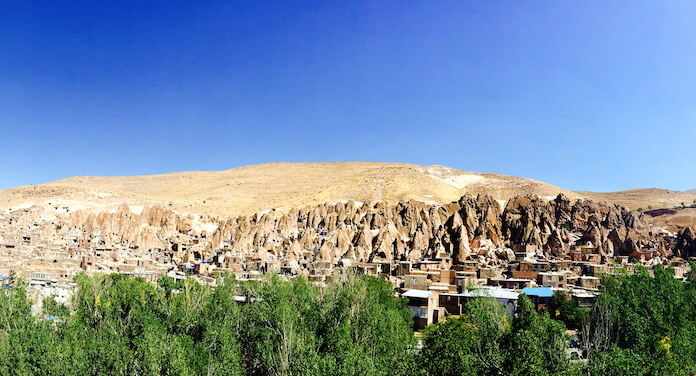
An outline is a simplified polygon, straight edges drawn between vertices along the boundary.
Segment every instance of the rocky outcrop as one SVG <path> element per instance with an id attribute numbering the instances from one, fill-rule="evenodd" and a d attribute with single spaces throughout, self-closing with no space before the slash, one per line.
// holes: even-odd
<path id="1" fill-rule="evenodd" d="M 680 230 L 677 236 L 677 240 L 675 245 L 674 252 L 677 256 L 678 255 L 683 258 L 696 257 L 696 235 L 691 228 L 685 228 Z"/>
<path id="2" fill-rule="evenodd" d="M 648 224 L 641 214 L 637 214 L 624 207 L 606 203 L 581 199 L 572 204 L 567 197 L 560 195 L 553 200 L 549 201 L 531 196 L 519 197 L 509 200 L 503 214 L 503 233 L 510 243 L 535 245 L 552 256 L 561 257 L 566 256 L 574 243 L 586 244 L 591 243 L 604 255 L 608 256 L 630 254 L 639 246 L 664 246 L 651 232 Z M 579 235 L 579 239 L 574 240 L 574 235 Z"/>
<path id="3" fill-rule="evenodd" d="M 514 256 L 508 249 L 514 244 L 535 244 L 545 258 L 564 258 L 573 246 L 590 242 L 606 255 L 629 254 L 642 247 L 665 247 L 661 240 L 654 236 L 642 215 L 616 205 L 586 200 L 571 201 L 562 194 L 552 200 L 529 196 L 513 197 L 502 209 L 497 201 L 485 195 L 464 195 L 457 201 L 442 205 L 431 205 L 418 201 L 407 200 L 391 205 L 384 202 L 357 202 L 351 201 L 294 208 L 287 212 L 267 211 L 250 216 L 224 219 L 200 215 L 178 213 L 161 205 L 147 206 L 138 211 L 125 204 L 108 211 L 91 211 L 79 210 L 50 215 L 41 207 L 33 207 L 2 218 L 5 229 L 25 230 L 29 228 L 40 228 L 47 239 L 83 239 L 91 246 L 118 246 L 142 250 L 169 249 L 176 243 L 193 243 L 204 260 L 223 251 L 246 255 L 262 260 L 285 258 L 300 262 L 323 261 L 336 263 L 344 257 L 359 262 L 393 262 L 405 260 L 439 259 L 456 264 L 470 259 L 492 264 L 509 262 Z"/>
<path id="4" fill-rule="evenodd" d="M 517 197 L 510 200 L 502 212 L 498 203 L 487 195 L 465 195 L 455 202 L 444 205 L 429 205 L 416 201 L 402 201 L 392 206 L 379 202 L 326 204 L 293 210 L 284 214 L 273 212 L 248 218 L 239 218 L 234 226 L 220 226 L 213 239 L 227 239 L 239 250 L 255 247 L 247 240 L 270 233 L 277 234 L 286 246 L 280 250 L 279 257 L 336 262 L 343 257 L 359 262 L 391 262 L 403 260 L 450 259 L 454 264 L 473 259 L 488 263 L 506 262 L 514 257 L 508 249 L 513 244 L 534 244 L 544 253 L 544 257 L 566 257 L 573 246 L 591 242 L 605 255 L 628 254 L 643 246 L 659 247 L 663 245 L 651 232 L 645 219 L 625 208 L 605 203 L 582 200 L 572 203 L 563 194 L 550 201 L 531 196 Z"/>

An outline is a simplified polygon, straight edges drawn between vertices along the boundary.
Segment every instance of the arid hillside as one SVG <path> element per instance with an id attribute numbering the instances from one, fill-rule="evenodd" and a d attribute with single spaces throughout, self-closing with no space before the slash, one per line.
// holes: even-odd
<path id="1" fill-rule="evenodd" d="M 680 192 L 654 188 L 609 192 L 572 192 L 541 182 L 524 178 L 495 174 L 467 172 L 443 166 L 421 166 L 410 164 L 367 162 L 332 162 L 328 163 L 276 163 L 253 165 L 222 171 L 206 172 L 200 171 L 180 172 L 159 175 L 116 177 L 76 176 L 41 185 L 26 186 L 0 191 L 0 210 L 37 205 L 74 210 L 84 209 L 95 212 L 114 212 L 124 203 L 138 208 L 157 204 L 180 213 L 191 213 L 221 217 L 248 215 L 271 209 L 285 212 L 293 208 L 352 200 L 357 202 L 376 201 L 396 202 L 409 199 L 431 204 L 452 202 L 464 195 L 487 194 L 504 207 L 510 197 L 534 195 L 550 199 L 562 193 L 571 200 L 582 198 L 625 206 L 632 210 L 670 208 L 692 205 L 696 199 L 696 192 Z M 688 210 L 677 213 L 663 213 L 659 216 L 646 216 L 648 222 L 675 231 L 684 227 L 694 227 L 696 216 Z"/>
<path id="2" fill-rule="evenodd" d="M 645 210 L 664 208 L 671 208 L 684 205 L 689 206 L 694 203 L 696 196 L 696 192 L 684 191 L 685 192 L 653 188 L 646 189 L 638 189 L 610 192 L 574 192 L 578 195 L 583 196 L 589 199 L 600 201 L 605 201 L 625 206 L 632 210 L 637 210 L 641 208 Z"/>
<path id="3" fill-rule="evenodd" d="M 688 208 L 696 203 L 696 192 L 686 191 L 682 192 L 662 189 L 651 188 L 649 189 L 638 189 L 604 193 L 596 192 L 574 192 L 591 200 L 604 201 L 627 207 L 632 210 L 642 210 L 646 212 L 646 219 L 649 223 L 676 233 L 681 229 L 689 227 L 696 230 L 696 208 Z"/>
<path id="4" fill-rule="evenodd" d="M 466 172 L 442 166 L 422 166 L 407 164 L 368 162 L 335 162 L 331 163 L 277 163 L 254 165 L 216 172 L 184 172 L 146 176 L 112 177 L 77 176 L 41 185 L 19 187 L 0 192 L 0 209 L 37 204 L 71 207 L 103 207 L 126 203 L 133 205 L 147 205 L 160 202 L 178 212 L 206 214 L 225 217 L 250 214 L 269 209 L 288 210 L 293 207 L 349 200 L 361 202 L 378 200 L 394 202 L 399 200 L 412 199 L 429 203 L 447 203 L 457 200 L 466 193 L 473 194 L 486 193 L 504 205 L 502 201 L 515 196 L 534 195 L 551 198 L 561 193 L 575 199 L 579 195 L 551 185 L 529 179 L 493 174 Z"/>
<path id="5" fill-rule="evenodd" d="M 646 221 L 656 226 L 661 227 L 675 233 L 684 228 L 696 229 L 696 207 L 684 207 L 686 208 L 674 207 L 676 208 L 660 209 L 656 209 L 645 212 Z"/>

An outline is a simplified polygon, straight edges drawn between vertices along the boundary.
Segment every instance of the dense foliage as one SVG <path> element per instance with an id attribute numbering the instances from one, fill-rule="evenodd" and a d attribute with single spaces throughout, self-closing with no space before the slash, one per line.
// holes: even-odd
<path id="1" fill-rule="evenodd" d="M 405 307 L 405 300 L 395 298 L 391 284 L 382 278 L 356 278 L 344 285 L 332 284 L 323 290 L 302 278 L 293 279 L 291 283 L 272 278 L 260 284 L 245 285 L 245 295 L 256 302 L 243 306 L 240 323 L 239 339 L 242 350 L 244 368 L 251 374 L 268 374 L 268 370 L 281 374 L 326 375 L 402 375 L 412 368 L 413 356 L 409 350 L 415 343 L 411 325 L 412 315 Z"/>
<path id="2" fill-rule="evenodd" d="M 257 283 L 241 285 L 248 304 L 240 305 L 235 300 L 237 285 L 233 278 L 221 279 L 215 289 L 203 286 L 192 280 L 175 281 L 164 278 L 156 285 L 128 276 L 112 274 L 92 277 L 81 275 L 76 278 L 78 288 L 69 309 L 49 298 L 44 301 L 43 315 L 33 315 L 27 291 L 21 283 L 0 292 L 0 374 L 7 375 L 304 375 L 405 374 L 413 364 L 412 348 L 414 344 L 410 312 L 404 308 L 404 301 L 395 297 L 390 284 L 381 279 L 357 277 L 344 285 L 332 285 L 321 289 L 302 277 L 285 282 L 274 276 Z"/>
<path id="3" fill-rule="evenodd" d="M 552 319 L 545 312 L 539 315 L 527 296 L 523 294 L 519 300 L 514 318 L 510 319 L 506 309 L 493 298 L 480 298 L 467 303 L 467 314 L 458 318 L 450 318 L 444 322 L 432 325 L 424 331 L 424 348 L 419 358 L 420 367 L 429 375 L 557 375 L 568 373 L 573 369 L 566 355 L 567 341 L 562 323 Z"/>
<path id="4" fill-rule="evenodd" d="M 588 347 L 590 351 L 589 370 L 593 375 L 696 375 L 696 282 L 693 272 L 688 275 L 686 283 L 674 277 L 674 269 L 657 266 L 652 277 L 645 268 L 640 268 L 635 275 L 608 276 L 603 279 L 601 288 L 602 293 L 593 309 L 593 321 L 588 329 L 589 336 Z"/>
<path id="5" fill-rule="evenodd" d="M 32 312 L 32 298 L 21 281 L 0 291 L 0 375 L 409 375 L 696 375 L 696 281 L 692 272 L 685 283 L 674 277 L 674 269 L 657 267 L 653 276 L 641 267 L 635 275 L 608 276 L 602 279 L 601 294 L 591 310 L 579 309 L 561 293 L 556 295 L 547 309 L 538 312 L 526 295 L 521 295 L 513 318 L 495 299 L 483 297 L 468 302 L 465 314 L 425 328 L 422 351 L 416 351 L 410 313 L 405 307 L 405 300 L 396 298 L 390 284 L 381 278 L 354 277 L 347 283 L 320 287 L 301 277 L 289 281 L 270 275 L 262 281 L 239 284 L 231 277 L 219 280 L 215 290 L 188 279 L 176 282 L 165 277 L 156 284 L 125 275 L 77 276 L 77 289 L 69 305 L 58 304 L 52 297 L 44 299 L 41 313 Z M 578 330 L 588 361 L 571 361 L 568 356 L 566 326 Z"/>
<path id="6" fill-rule="evenodd" d="M 573 329 L 578 330 L 582 328 L 583 324 L 586 324 L 590 318 L 590 309 L 578 307 L 576 303 L 568 297 L 568 295 L 562 292 L 557 291 L 552 298 L 548 310 L 551 318 L 561 321 L 565 324 L 568 329 Z"/>
<path id="7" fill-rule="evenodd" d="M 626 274 L 606 276 L 602 279 L 601 294 L 591 310 L 579 308 L 563 294 L 555 294 L 549 307 L 550 317 L 545 308 L 538 314 L 525 295 L 520 295 L 515 316 L 508 326 L 503 307 L 493 299 L 484 298 L 469 302 L 467 314 L 429 327 L 424 331 L 424 348 L 418 360 L 421 369 L 428 375 L 557 375 L 561 374 L 606 375 L 696 375 L 696 281 L 692 272 L 685 282 L 674 277 L 674 269 L 657 266 L 652 277 L 645 268 L 639 268 L 635 275 Z M 571 363 L 567 356 L 567 340 L 564 335 L 566 326 L 578 330 L 588 361 Z"/>

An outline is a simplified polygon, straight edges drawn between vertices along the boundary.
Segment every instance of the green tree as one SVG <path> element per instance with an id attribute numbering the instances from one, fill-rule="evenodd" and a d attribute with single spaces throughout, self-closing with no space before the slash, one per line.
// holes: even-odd
<path id="1" fill-rule="evenodd" d="M 477 298 L 467 304 L 467 314 L 460 318 L 448 318 L 446 322 L 429 326 L 424 332 L 424 346 L 418 362 L 428 375 L 455 375 L 460 374 L 483 375 L 558 375 L 572 373 L 573 369 L 566 354 L 567 340 L 562 323 L 552 319 L 546 313 L 538 314 L 534 306 L 527 296 L 523 294 L 519 298 L 514 319 L 510 323 L 507 311 L 501 304 L 491 298 Z"/>
<path id="2" fill-rule="evenodd" d="M 593 350 L 590 357 L 589 370 L 592 374 L 640 374 L 652 375 L 675 374 L 696 374 L 696 345 L 693 340 L 696 336 L 696 287 L 693 276 L 689 273 L 686 284 L 674 277 L 674 269 L 658 266 L 653 270 L 654 276 L 650 275 L 645 267 L 640 267 L 635 275 L 607 276 L 603 278 L 601 288 L 602 293 L 593 309 Z"/>
<path id="3" fill-rule="evenodd" d="M 449 318 L 444 322 L 428 326 L 423 332 L 423 349 L 419 358 L 420 367 L 429 375 L 479 375 L 486 374 L 489 367 L 482 360 L 477 352 L 480 342 L 476 327 L 464 317 L 459 318 Z"/>
<path id="4" fill-rule="evenodd" d="M 286 282 L 271 274 L 261 282 L 244 285 L 244 294 L 250 301 L 242 308 L 239 334 L 242 357 L 248 374 L 267 375 L 315 374 L 338 375 L 358 375 L 362 374 L 391 375 L 405 374 L 413 368 L 413 357 L 410 350 L 415 343 L 411 328 L 412 316 L 405 306 L 405 300 L 395 298 L 391 285 L 383 279 L 370 277 L 353 277 L 344 285 L 332 284 L 323 289 L 301 277 Z"/>
<path id="5" fill-rule="evenodd" d="M 557 291 L 552 298 L 548 311 L 551 318 L 563 322 L 567 328 L 574 329 L 581 329 L 583 322 L 586 322 L 589 318 L 589 310 L 585 308 L 579 308 L 575 302 L 568 298 L 567 294 L 562 292 Z"/>
<path id="6" fill-rule="evenodd" d="M 544 310 L 541 314 L 537 314 L 535 306 L 525 294 L 521 294 L 517 304 L 515 317 L 512 324 L 512 331 L 506 339 L 506 368 L 511 375 L 557 375 L 566 373 L 570 371 L 570 364 L 566 354 L 568 340 L 564 333 L 565 328 L 563 324 L 550 318 Z"/>
<path id="7" fill-rule="evenodd" d="M 510 330 L 510 323 L 506 309 L 494 299 L 489 297 L 481 297 L 468 302 L 466 306 L 467 313 L 459 318 L 449 318 L 443 323 L 439 323 L 428 326 L 423 333 L 423 350 L 419 357 L 420 368 L 426 371 L 427 375 L 493 375 L 502 373 L 505 354 L 500 342 Z"/>
<path id="8" fill-rule="evenodd" d="M 42 303 L 44 315 L 49 316 L 49 315 L 64 319 L 68 318 L 70 314 L 70 310 L 65 303 L 61 303 L 56 301 L 56 295 L 51 295 L 43 299 Z"/>

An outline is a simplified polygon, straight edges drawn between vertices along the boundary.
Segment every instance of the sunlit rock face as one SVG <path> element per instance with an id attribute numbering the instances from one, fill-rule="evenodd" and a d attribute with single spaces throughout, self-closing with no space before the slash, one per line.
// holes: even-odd
<path id="1" fill-rule="evenodd" d="M 0 222 L 5 233 L 36 232 L 44 242 L 63 243 L 84 239 L 91 247 L 116 246 L 147 251 L 156 249 L 169 251 L 175 243 L 191 243 L 203 259 L 224 251 L 264 259 L 285 259 L 336 263 L 345 257 L 357 262 L 418 261 L 424 259 L 449 259 L 455 264 L 474 259 L 493 264 L 510 261 L 515 256 L 508 249 L 514 244 L 536 245 L 542 257 L 566 257 L 573 246 L 590 242 L 604 255 L 628 255 L 643 247 L 665 248 L 664 240 L 654 235 L 642 215 L 617 205 L 581 199 L 573 202 L 561 194 L 551 201 L 533 196 L 512 197 L 503 208 L 491 196 L 483 195 L 465 195 L 455 202 L 437 205 L 411 200 L 388 203 L 379 201 L 362 203 L 351 201 L 308 206 L 281 212 L 273 210 L 247 216 L 225 219 L 204 215 L 179 213 L 159 204 L 135 208 L 125 204 L 102 210 L 91 208 L 62 212 L 40 206 L 14 211 L 3 216 Z M 680 233 L 680 251 L 682 255 L 694 255 L 694 235 L 690 231 Z"/>

